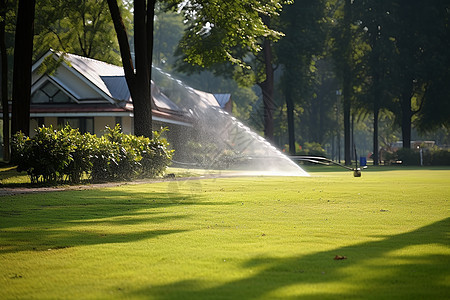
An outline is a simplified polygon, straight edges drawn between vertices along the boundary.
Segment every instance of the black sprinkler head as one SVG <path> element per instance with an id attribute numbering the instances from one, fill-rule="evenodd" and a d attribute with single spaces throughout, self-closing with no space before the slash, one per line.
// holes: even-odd
<path id="1" fill-rule="evenodd" d="M 353 169 L 354 178 L 355 177 L 361 177 L 361 169 L 359 168 L 355 168 L 357 169 Z"/>

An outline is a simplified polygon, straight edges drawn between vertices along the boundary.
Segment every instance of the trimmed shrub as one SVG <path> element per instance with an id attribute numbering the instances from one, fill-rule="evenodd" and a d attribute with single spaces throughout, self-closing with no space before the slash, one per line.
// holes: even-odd
<path id="1" fill-rule="evenodd" d="M 17 133 L 12 140 L 12 162 L 18 165 L 17 169 L 19 172 L 26 171 L 32 183 L 45 182 L 54 182 L 63 180 L 64 170 L 70 163 L 73 159 L 71 155 L 75 147 L 66 137 L 64 133 L 55 130 L 51 127 L 41 127 L 36 130 L 36 135 L 31 139 L 21 133 Z"/>
<path id="2" fill-rule="evenodd" d="M 432 147 L 426 148 L 423 149 L 423 161 L 424 165 L 450 165 L 450 151 L 448 150 L 441 149 L 436 146 Z"/>
<path id="3" fill-rule="evenodd" d="M 32 183 L 45 182 L 62 182 L 79 183 L 85 177 L 97 182 L 104 181 L 128 180 L 138 177 L 154 177 L 163 173 L 171 161 L 173 150 L 169 150 L 169 144 L 161 135 L 166 129 L 159 132 L 154 132 L 154 138 L 152 139 L 125 134 L 121 132 L 120 126 L 117 125 L 114 129 L 106 128 L 105 135 L 100 138 L 90 134 L 82 134 L 76 129 L 72 129 L 69 125 L 58 131 L 50 127 L 41 127 L 36 130 L 36 135 L 32 138 L 27 137 L 20 133 L 16 134 L 12 140 L 13 163 L 18 165 L 17 170 L 27 172 Z"/>
<path id="4" fill-rule="evenodd" d="M 92 158 L 94 146 L 97 141 L 97 137 L 88 133 L 81 134 L 78 129 L 73 129 L 69 126 L 65 126 L 60 132 L 60 138 L 66 145 L 70 145 L 71 153 L 70 151 L 71 161 L 62 171 L 65 176 L 67 176 L 67 181 L 73 183 L 80 183 L 83 177 L 91 171 L 92 167 Z"/>
<path id="5" fill-rule="evenodd" d="M 420 165 L 420 156 L 419 151 L 418 151 L 414 149 L 402 148 L 396 152 L 397 156 L 397 160 L 402 162 L 403 165 L 412 166 L 416 166 Z"/>
<path id="6" fill-rule="evenodd" d="M 162 136 L 163 133 L 169 129 L 163 127 L 160 132 L 153 132 L 153 139 L 150 139 L 142 137 L 137 137 L 138 141 L 139 139 L 138 145 L 141 145 L 140 154 L 142 158 L 140 162 L 141 172 L 142 176 L 147 177 L 153 177 L 162 174 L 171 162 L 173 155 L 174 150 L 169 149 L 169 145 L 168 141 L 164 138 Z"/>
<path id="7" fill-rule="evenodd" d="M 304 155 L 321 156 L 325 157 L 326 156 L 326 152 L 319 143 L 315 142 L 309 143 L 310 142 L 305 142 L 304 145 L 300 151 L 296 151 L 296 154 L 299 155 Z"/>
<path id="8" fill-rule="evenodd" d="M 450 165 L 450 151 L 448 150 L 439 149 L 438 147 L 433 147 L 431 148 L 422 148 L 422 161 L 423 165 L 430 166 L 437 166 Z M 420 150 L 416 149 L 408 149 L 402 148 L 397 151 L 392 153 L 388 151 L 385 155 L 386 161 L 401 161 L 405 165 L 415 166 L 419 166 L 421 162 L 420 159 Z"/>

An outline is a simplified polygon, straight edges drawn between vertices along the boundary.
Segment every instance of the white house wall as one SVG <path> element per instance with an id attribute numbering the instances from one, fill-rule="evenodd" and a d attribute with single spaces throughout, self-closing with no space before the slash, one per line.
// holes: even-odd
<path id="1" fill-rule="evenodd" d="M 134 132 L 133 127 L 134 129 L 132 119 L 131 117 L 122 117 L 122 131 L 127 134 L 130 134 Z"/>

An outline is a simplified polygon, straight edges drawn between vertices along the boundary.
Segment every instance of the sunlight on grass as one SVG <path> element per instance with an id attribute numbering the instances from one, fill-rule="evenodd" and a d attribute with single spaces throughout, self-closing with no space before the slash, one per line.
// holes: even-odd
<path id="1" fill-rule="evenodd" d="M 254 177 L 175 181 L 89 190 L 0 197 L 0 299 L 22 298 L 109 299 L 119 298 L 142 299 L 175 299 L 316 298 L 320 299 L 335 298 L 374 299 L 385 298 L 443 298 L 450 293 L 449 272 L 450 261 L 449 230 L 450 170 L 390 170 L 365 172 L 361 178 L 354 178 L 350 172 L 314 172 L 312 177 Z M 336 256 L 346 257 L 336 261 Z"/>

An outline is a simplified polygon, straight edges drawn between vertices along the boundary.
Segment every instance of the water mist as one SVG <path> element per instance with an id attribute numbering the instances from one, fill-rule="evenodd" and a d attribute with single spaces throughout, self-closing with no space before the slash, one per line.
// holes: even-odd
<path id="1" fill-rule="evenodd" d="M 206 169 L 232 170 L 244 175 L 304 176 L 310 176 L 305 171 L 262 137 L 231 115 L 223 110 L 204 93 L 197 91 L 158 68 L 153 67 L 153 79 L 156 85 L 161 88 L 163 93 L 194 120 L 193 127 L 185 130 L 181 137 L 183 141 L 178 141 L 176 150 L 177 154 L 175 162 L 181 165 L 200 167 Z"/>

